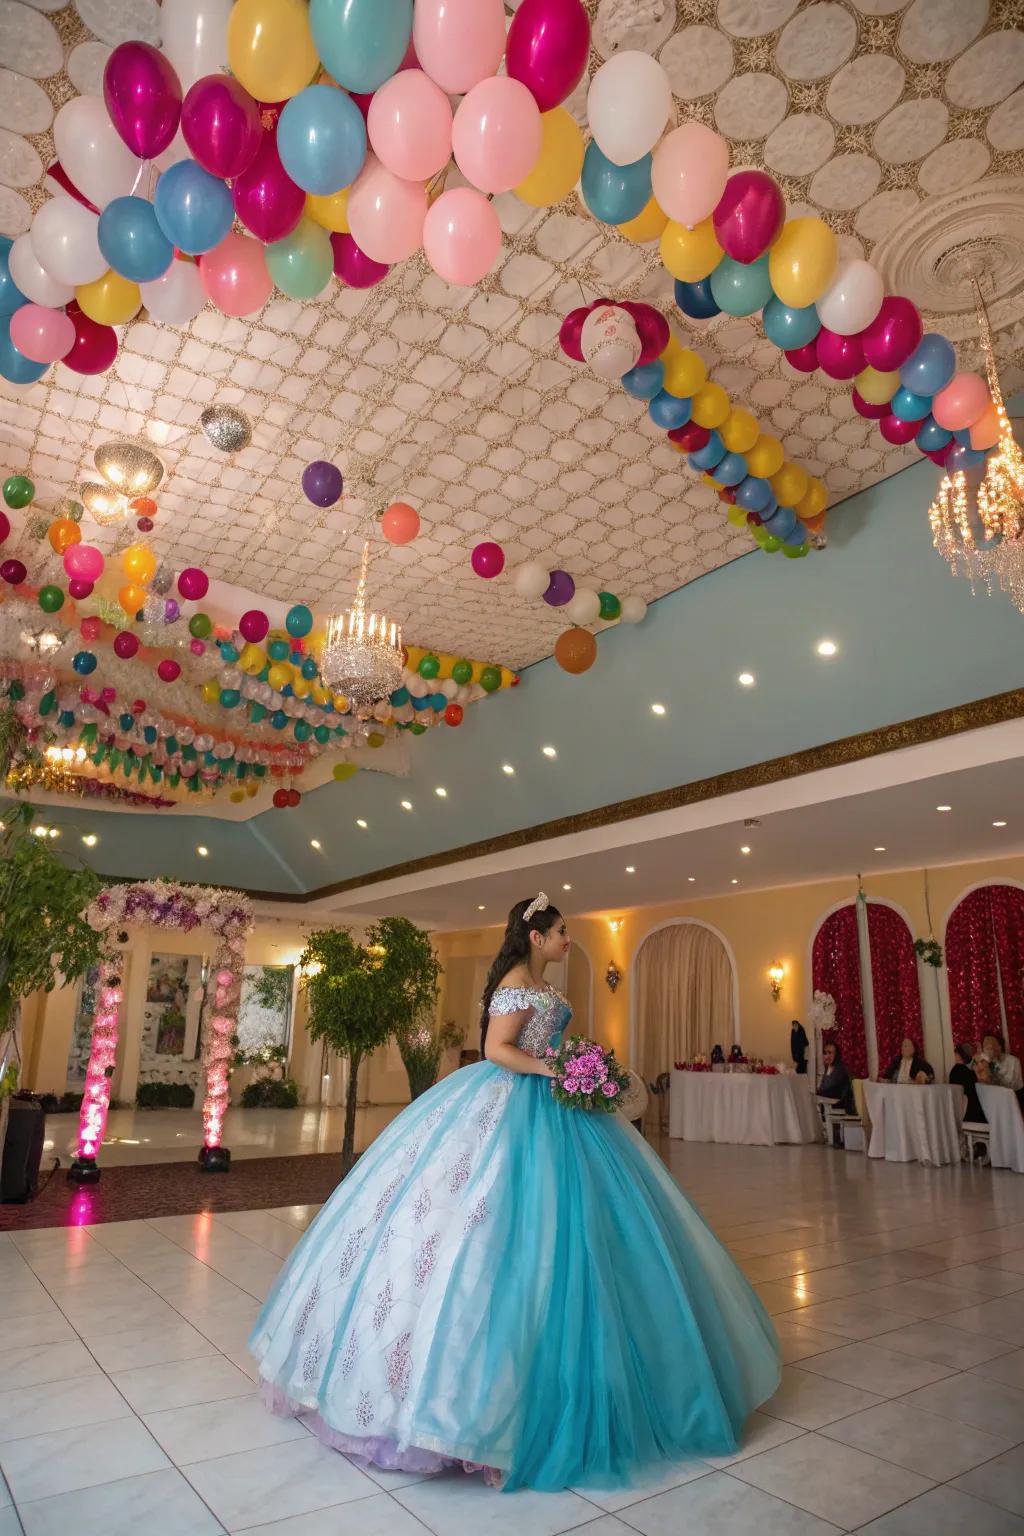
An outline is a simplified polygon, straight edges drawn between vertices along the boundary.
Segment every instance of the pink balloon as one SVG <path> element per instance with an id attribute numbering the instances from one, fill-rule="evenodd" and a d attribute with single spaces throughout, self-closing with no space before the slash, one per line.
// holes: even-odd
<path id="1" fill-rule="evenodd" d="M 890 443 L 894 445 L 903 445 L 913 440 L 920 427 L 920 422 L 905 421 L 890 413 L 879 419 L 879 429 L 883 437 Z"/>
<path id="2" fill-rule="evenodd" d="M 799 348 L 785 350 L 784 355 L 791 366 L 801 372 L 808 373 L 814 372 L 819 366 L 817 350 L 817 337 L 815 339 Z"/>
<path id="3" fill-rule="evenodd" d="M 911 301 L 901 296 L 886 296 L 875 319 L 862 331 L 861 336 L 866 363 L 880 371 L 887 372 L 900 368 L 914 352 L 922 339 L 923 327 L 919 313 Z"/>
<path id="4" fill-rule="evenodd" d="M 192 156 L 208 172 L 223 179 L 235 178 L 248 169 L 260 148 L 263 130 L 258 104 L 236 80 L 223 74 L 206 75 L 195 82 L 184 99 L 181 116 L 181 131 Z"/>
<path id="5" fill-rule="evenodd" d="M 480 82 L 466 94 L 455 113 L 452 132 L 452 150 L 458 167 L 467 180 L 484 192 L 495 194 L 512 190 L 530 175 L 540 155 L 543 133 L 539 109 L 526 85 L 506 77 L 494 77 Z"/>
<path id="6" fill-rule="evenodd" d="M 632 315 L 642 344 L 642 351 L 636 366 L 643 366 L 654 361 L 661 356 L 669 342 L 671 333 L 668 322 L 660 312 L 651 305 L 641 302 L 625 301 L 619 306 Z"/>
<path id="7" fill-rule="evenodd" d="M 104 569 L 105 558 L 99 549 L 83 543 L 76 543 L 68 547 L 63 553 L 63 567 L 68 576 L 90 582 L 98 580 Z"/>
<path id="8" fill-rule="evenodd" d="M 105 66 L 103 81 L 103 94 L 108 113 L 117 131 L 134 155 L 143 160 L 154 159 L 170 145 L 178 129 L 181 114 L 182 92 L 179 78 L 168 60 L 159 50 L 147 43 L 136 40 L 122 43 L 114 49 Z"/>
<path id="9" fill-rule="evenodd" d="M 564 319 L 559 330 L 559 343 L 563 352 L 573 360 L 582 363 L 584 359 L 581 342 L 582 328 L 591 311 L 591 306 L 583 306 L 572 310 Z"/>
<path id="10" fill-rule="evenodd" d="M 374 155 L 368 155 L 366 164 L 349 192 L 347 214 L 350 232 L 361 250 L 377 262 L 391 264 L 407 259 L 421 247 L 427 207 L 426 189 L 423 184 L 399 178 L 386 169 Z"/>
<path id="11" fill-rule="evenodd" d="M 371 147 L 384 167 L 395 175 L 407 180 L 429 180 L 447 164 L 452 150 L 452 109 L 447 96 L 421 69 L 404 69 L 386 81 L 373 95 L 367 117 L 368 135 Z"/>
<path id="12" fill-rule="evenodd" d="M 202 256 L 199 265 L 201 282 L 207 296 L 223 314 L 236 317 L 246 316 L 259 310 L 269 299 L 274 284 L 267 269 L 262 246 L 252 239 L 233 231 L 215 248 Z"/>
<path id="13" fill-rule="evenodd" d="M 994 402 L 990 401 L 983 413 L 970 427 L 970 445 L 973 449 L 986 450 L 995 446 L 1000 439 L 1000 425 L 998 413 Z"/>
<path id="14" fill-rule="evenodd" d="M 101 622 L 96 616 L 90 616 L 81 620 L 80 627 L 80 633 L 82 638 L 87 641 L 92 641 L 98 638 L 101 630 Z"/>
<path id="15" fill-rule="evenodd" d="M 888 402 L 878 405 L 872 404 L 864 400 L 855 386 L 851 393 L 852 402 L 857 413 L 866 419 L 880 419 L 890 414 L 890 407 Z"/>
<path id="16" fill-rule="evenodd" d="M 723 194 L 713 213 L 713 225 L 717 239 L 726 254 L 738 262 L 748 264 L 758 259 L 777 238 L 785 219 L 785 200 L 773 178 L 763 172 L 749 169 L 736 172 L 728 180 Z"/>
<path id="17" fill-rule="evenodd" d="M 76 335 L 74 322 L 62 311 L 30 303 L 22 306 L 10 316 L 10 340 L 23 356 L 36 363 L 50 363 L 65 357 L 75 343 Z"/>
<path id="18" fill-rule="evenodd" d="M 956 446 L 955 441 L 951 440 L 942 447 L 936 450 L 924 450 L 926 456 L 933 462 L 941 467 L 944 466 L 953 448 Z"/>
<path id="19" fill-rule="evenodd" d="M 485 579 L 493 579 L 501 573 L 505 563 L 504 551 L 500 545 L 491 541 L 479 543 L 472 551 L 471 562 L 474 573 Z"/>
<path id="20" fill-rule="evenodd" d="M 691 121 L 671 131 L 655 148 L 652 166 L 652 187 L 657 203 L 670 219 L 692 228 L 711 214 L 723 195 L 728 177 L 729 153 L 727 143 L 716 133 L 699 122 Z"/>
<path id="21" fill-rule="evenodd" d="M 493 206 L 482 193 L 472 188 L 460 187 L 445 191 L 428 211 L 423 227 L 423 243 L 426 256 L 434 271 L 448 283 L 469 286 L 476 283 L 493 267 L 501 248 L 501 226 Z"/>
<path id="22" fill-rule="evenodd" d="M 506 40 L 504 0 L 416 0 L 413 24 L 413 45 L 421 68 L 448 94 L 463 95 L 482 80 L 496 73 L 504 52 Z"/>
<path id="23" fill-rule="evenodd" d="M 978 374 L 961 372 L 956 374 L 947 386 L 935 395 L 932 405 L 932 415 L 939 426 L 951 432 L 971 427 L 982 416 L 990 402 L 989 390 L 984 380 Z"/>
<path id="24" fill-rule="evenodd" d="M 258 643 L 265 637 L 269 630 L 269 621 L 267 615 L 261 610 L 252 609 L 244 612 L 239 621 L 239 632 L 248 643 Z"/>
<path id="25" fill-rule="evenodd" d="M 865 365 L 864 352 L 859 335 L 843 336 L 822 327 L 815 339 L 818 363 L 822 370 L 832 378 L 843 380 L 852 378 L 862 371 Z"/>
<path id="26" fill-rule="evenodd" d="M 590 24 L 580 0 L 522 0 L 509 29 L 505 51 L 507 75 L 528 87 L 542 113 L 551 110 L 569 96 L 582 79 L 589 58 Z"/>
<path id="27" fill-rule="evenodd" d="M 293 182 L 284 169 L 277 149 L 275 132 L 265 132 L 256 153 L 247 169 L 235 179 L 232 191 L 234 207 L 241 222 L 261 240 L 268 243 L 283 239 L 295 230 L 303 214 L 306 194 Z"/>
<path id="28" fill-rule="evenodd" d="M 375 262 L 364 253 L 349 233 L 332 233 L 330 237 L 334 256 L 334 274 L 351 288 L 364 289 L 374 286 L 390 273 L 390 265 Z"/>

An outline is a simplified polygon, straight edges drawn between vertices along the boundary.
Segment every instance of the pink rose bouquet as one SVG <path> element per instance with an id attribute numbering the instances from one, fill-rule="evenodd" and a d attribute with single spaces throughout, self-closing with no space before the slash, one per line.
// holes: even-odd
<path id="1" fill-rule="evenodd" d="M 629 1081 L 628 1074 L 617 1061 L 613 1053 L 585 1037 L 575 1036 L 566 1039 L 558 1050 L 548 1047 L 547 1057 L 554 1070 L 552 1085 L 553 1097 L 568 1108 L 608 1112 L 615 1111 L 618 1096 L 625 1091 Z"/>

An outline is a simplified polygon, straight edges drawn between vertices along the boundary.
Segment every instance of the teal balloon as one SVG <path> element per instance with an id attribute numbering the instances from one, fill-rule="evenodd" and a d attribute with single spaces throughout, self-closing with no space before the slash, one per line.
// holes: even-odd
<path id="1" fill-rule="evenodd" d="M 313 616 L 309 608 L 303 604 L 296 604 L 288 612 L 285 623 L 288 633 L 296 638 L 304 637 L 311 631 L 313 623 Z"/>
<path id="2" fill-rule="evenodd" d="M 158 179 L 154 200 L 155 216 L 161 230 L 171 244 L 187 254 L 204 254 L 222 242 L 231 229 L 234 218 L 232 195 L 225 182 L 207 171 L 194 160 L 184 159 L 170 166 Z"/>
<path id="3" fill-rule="evenodd" d="M 363 167 L 367 149 L 366 127 L 362 114 L 350 96 L 330 86 L 310 85 L 289 100 L 282 111 L 277 126 L 277 147 L 284 169 L 293 182 L 308 193 L 329 195 L 351 185 Z"/>
<path id="4" fill-rule="evenodd" d="M 774 294 L 764 306 L 763 322 L 766 335 L 781 350 L 797 349 L 812 342 L 821 330 L 821 322 L 814 304 L 801 308 L 796 308 L 783 304 Z"/>
<path id="5" fill-rule="evenodd" d="M 922 423 L 915 440 L 916 444 L 922 452 L 935 452 L 944 447 L 952 441 L 952 433 L 938 425 L 932 416 L 928 415 Z"/>
<path id="6" fill-rule="evenodd" d="M 930 397 L 921 396 L 901 386 L 892 398 L 889 408 L 891 413 L 899 419 L 910 422 L 915 421 L 922 421 L 930 414 L 932 401 Z"/>
<path id="7" fill-rule="evenodd" d="M 301 674 L 303 678 L 310 681 L 316 678 L 318 673 L 318 669 L 316 659 L 308 655 L 301 663 Z"/>
<path id="8" fill-rule="evenodd" d="M 313 733 L 316 740 L 321 745 L 325 744 L 329 741 L 331 733 L 329 728 L 324 725 L 317 725 L 314 729 Z"/>
<path id="9" fill-rule="evenodd" d="M 308 722 L 300 719 L 295 721 L 293 728 L 293 734 L 296 740 L 300 742 L 304 742 L 308 740 L 312 734 L 312 728 Z"/>
<path id="10" fill-rule="evenodd" d="M 651 400 L 662 390 L 664 379 L 664 364 L 659 360 L 650 363 L 636 366 L 623 375 L 621 381 L 623 387 L 629 395 L 636 399 Z"/>
<path id="11" fill-rule="evenodd" d="M 767 254 L 747 265 L 725 256 L 711 274 L 710 285 L 713 298 L 723 312 L 735 317 L 745 317 L 762 310 L 773 296 L 769 275 Z"/>
<path id="12" fill-rule="evenodd" d="M 734 452 L 727 452 L 711 472 L 716 480 L 724 486 L 730 486 L 739 485 L 748 475 L 746 459 L 742 454 Z"/>
<path id="13" fill-rule="evenodd" d="M 228 664 L 232 664 L 239 659 L 239 653 L 235 646 L 229 642 L 223 642 L 219 644 L 221 659 Z"/>
<path id="14" fill-rule="evenodd" d="M 652 194 L 651 171 L 652 157 L 649 153 L 630 165 L 616 165 L 604 156 L 593 139 L 586 149 L 582 172 L 581 185 L 584 201 L 589 210 L 599 221 L 611 224 L 620 224 L 636 217 L 646 206 Z"/>
<path id="15" fill-rule="evenodd" d="M 284 729 L 288 723 L 288 717 L 283 711 L 279 710 L 273 713 L 270 718 L 270 723 L 273 729 L 278 730 Z"/>
<path id="16" fill-rule="evenodd" d="M 49 368 L 50 364 L 32 362 L 17 350 L 10 338 L 10 315 L 0 317 L 0 376 L 14 384 L 22 385 L 31 384 L 43 376 Z"/>
<path id="17" fill-rule="evenodd" d="M 687 456 L 690 467 L 700 471 L 712 471 L 725 456 L 726 452 L 723 440 L 717 430 L 712 429 L 707 443 L 701 448 L 692 452 Z"/>
<path id="18" fill-rule="evenodd" d="M 288 641 L 279 639 L 270 642 L 267 648 L 268 655 L 272 661 L 283 661 L 287 659 L 290 653 L 290 645 Z"/>
<path id="19" fill-rule="evenodd" d="M 97 231 L 100 251 L 110 267 L 121 276 L 135 283 L 152 281 L 162 276 L 169 268 L 174 258 L 174 245 L 161 228 L 153 204 L 138 196 L 121 196 L 107 204 L 100 216 Z"/>
<path id="20" fill-rule="evenodd" d="M 310 28 L 320 59 L 333 78 L 346 90 L 364 94 L 373 92 L 399 70 L 411 40 L 413 9 L 412 0 L 311 0 L 309 15 Z"/>
<path id="21" fill-rule="evenodd" d="M 222 707 L 230 709 L 237 707 L 241 699 L 241 695 L 239 690 L 230 688 L 226 688 L 221 690 L 219 701 Z"/>
<path id="22" fill-rule="evenodd" d="M 296 299 L 312 299 L 322 293 L 333 275 L 333 250 L 328 232 L 311 219 L 303 217 L 293 232 L 283 239 L 266 245 L 264 251 L 267 268 L 276 286 L 289 297 Z"/>
<path id="23" fill-rule="evenodd" d="M 0 317 L 7 317 L 29 301 L 16 286 L 9 270 L 9 254 L 13 241 L 7 237 L 0 237 Z"/>

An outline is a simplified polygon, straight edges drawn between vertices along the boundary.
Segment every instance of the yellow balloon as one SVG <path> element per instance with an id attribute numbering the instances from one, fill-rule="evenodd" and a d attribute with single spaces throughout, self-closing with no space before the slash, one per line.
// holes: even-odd
<path id="1" fill-rule="evenodd" d="M 746 527 L 747 523 L 747 511 L 741 507 L 734 505 L 729 507 L 727 517 L 730 524 L 737 527 Z"/>
<path id="2" fill-rule="evenodd" d="M 267 660 L 266 654 L 260 645 L 251 642 L 242 647 L 237 664 L 242 671 L 249 675 L 256 675 L 261 671 Z"/>
<path id="3" fill-rule="evenodd" d="M 349 187 L 332 194 L 320 195 L 308 193 L 306 197 L 305 214 L 321 227 L 331 232 L 349 233 L 347 210 Z"/>
<path id="4" fill-rule="evenodd" d="M 279 691 L 292 681 L 293 671 L 291 665 L 286 662 L 273 663 L 269 668 L 267 679 L 273 689 Z"/>
<path id="5" fill-rule="evenodd" d="M 644 209 L 633 219 L 617 226 L 621 234 L 634 243 L 646 243 L 660 239 L 669 221 L 667 216 L 660 207 L 652 195 Z"/>
<path id="6" fill-rule="evenodd" d="M 577 123 L 564 107 L 556 107 L 541 115 L 542 141 L 540 154 L 529 175 L 515 189 L 516 195 L 531 207 L 549 207 L 559 202 L 571 192 L 580 177 L 584 155 L 583 135 Z"/>
<path id="7" fill-rule="evenodd" d="M 251 779 L 246 781 L 245 789 L 245 793 L 248 798 L 254 798 L 259 792 L 259 780 Z"/>
<path id="8" fill-rule="evenodd" d="M 313 703 L 319 707 L 323 707 L 330 699 L 330 693 L 320 682 L 314 682 L 311 693 Z"/>
<path id="9" fill-rule="evenodd" d="M 236 788 L 231 791 L 229 795 L 229 800 L 234 803 L 240 803 L 244 801 L 245 797 L 245 790 L 242 788 Z"/>
<path id="10" fill-rule="evenodd" d="M 794 507 L 806 495 L 810 482 L 810 477 L 803 467 L 787 461 L 773 476 L 769 477 L 772 489 L 781 506 Z"/>
<path id="11" fill-rule="evenodd" d="M 349 762 L 340 762 L 335 764 L 332 770 L 333 778 L 339 782 L 345 782 L 354 777 L 358 770 L 356 765 Z"/>
<path id="12" fill-rule="evenodd" d="M 116 326 L 128 322 L 141 308 L 141 293 L 138 285 L 110 269 L 101 277 L 89 283 L 78 286 L 75 291 L 75 298 L 83 313 L 96 323 Z"/>
<path id="13" fill-rule="evenodd" d="M 218 703 L 220 696 L 220 686 L 216 680 L 211 678 L 203 683 L 201 691 L 204 701 L 211 704 Z"/>
<path id="14" fill-rule="evenodd" d="M 661 234 L 660 249 L 663 263 L 674 278 L 687 282 L 699 281 L 710 274 L 722 259 L 723 251 L 715 235 L 711 217 L 690 229 L 671 220 Z"/>
<path id="15" fill-rule="evenodd" d="M 296 671 L 292 679 L 292 689 L 295 697 L 301 699 L 308 697 L 311 691 L 311 685 L 310 681 L 301 675 L 301 672 Z"/>
<path id="16" fill-rule="evenodd" d="M 746 456 L 749 474 L 768 479 L 780 469 L 784 461 L 784 451 L 780 442 L 770 435 L 760 434 L 752 447 L 746 451 Z"/>
<path id="17" fill-rule="evenodd" d="M 787 221 L 779 237 L 769 252 L 769 275 L 772 289 L 782 304 L 794 307 L 805 307 L 815 302 L 831 282 L 838 259 L 837 241 L 833 233 L 821 219 L 814 217 L 802 217 Z"/>
<path id="18" fill-rule="evenodd" d="M 874 405 L 887 404 L 900 386 L 900 376 L 898 370 L 886 372 L 880 371 L 869 365 L 854 379 L 854 386 L 865 402 Z"/>
<path id="19" fill-rule="evenodd" d="M 707 378 L 707 367 L 703 360 L 695 353 L 681 345 L 673 336 L 661 356 L 664 369 L 663 389 L 678 398 L 685 398 L 695 395 Z"/>
<path id="20" fill-rule="evenodd" d="M 275 103 L 290 98 L 310 84 L 319 69 L 319 59 L 311 34 L 306 0 L 237 0 L 230 13 L 227 34 L 229 68 L 244 88 L 258 101 Z"/>
<path id="21" fill-rule="evenodd" d="M 733 408 L 719 430 L 726 448 L 731 452 L 746 454 L 754 445 L 758 438 L 759 432 L 757 420 L 750 412 L 740 408 Z"/>
<path id="22" fill-rule="evenodd" d="M 717 428 L 725 421 L 730 412 L 729 396 L 721 386 L 712 382 L 707 382 L 693 395 L 691 421 L 708 429 Z"/>
<path id="23" fill-rule="evenodd" d="M 384 734 L 380 732 L 370 732 L 367 737 L 367 745 L 371 748 L 378 748 L 384 745 L 386 738 Z"/>
<path id="24" fill-rule="evenodd" d="M 808 490 L 794 508 L 799 518 L 804 521 L 816 519 L 826 509 L 828 498 L 826 487 L 821 480 L 815 477 L 810 479 Z"/>
<path id="25" fill-rule="evenodd" d="M 347 697 L 339 693 L 332 694 L 332 701 L 336 712 L 340 714 L 344 714 L 348 712 L 350 707 L 349 701 Z"/>
<path id="26" fill-rule="evenodd" d="M 142 544 L 126 547 L 122 553 L 121 560 L 122 568 L 127 576 L 134 582 L 144 585 L 149 583 L 156 571 L 158 561 L 152 550 Z"/>

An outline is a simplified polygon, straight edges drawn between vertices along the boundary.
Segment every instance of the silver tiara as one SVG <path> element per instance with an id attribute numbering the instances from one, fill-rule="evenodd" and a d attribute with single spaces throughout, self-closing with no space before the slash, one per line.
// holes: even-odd
<path id="1" fill-rule="evenodd" d="M 536 897 L 527 907 L 523 915 L 523 921 L 527 922 L 538 912 L 545 911 L 549 905 L 549 899 L 545 893 L 540 892 Z"/>

